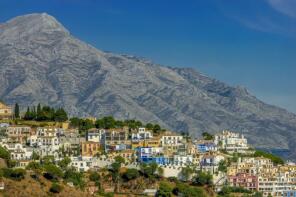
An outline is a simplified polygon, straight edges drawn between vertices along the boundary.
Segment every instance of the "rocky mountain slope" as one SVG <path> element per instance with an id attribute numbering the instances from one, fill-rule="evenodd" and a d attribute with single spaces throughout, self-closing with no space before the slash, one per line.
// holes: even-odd
<path id="1" fill-rule="evenodd" d="M 17 102 L 24 106 L 36 104 L 40 102 L 54 106 L 64 106 L 71 115 L 80 116 L 100 116 L 111 115 L 121 119 L 135 118 L 147 122 L 156 122 L 167 128 L 179 131 L 186 131 L 193 135 L 199 135 L 205 131 L 213 133 L 226 129 L 234 130 L 245 134 L 253 145 L 262 148 L 287 149 L 291 159 L 296 149 L 296 116 L 280 108 L 263 103 L 250 94 L 246 89 L 239 87 L 232 87 L 189 68 L 175 68 L 158 65 L 144 59 L 133 56 L 112 54 L 101 51 L 75 38 L 54 18 L 46 14 L 32 14 L 18 17 L 0 25 L 0 98 L 11 104 Z"/>

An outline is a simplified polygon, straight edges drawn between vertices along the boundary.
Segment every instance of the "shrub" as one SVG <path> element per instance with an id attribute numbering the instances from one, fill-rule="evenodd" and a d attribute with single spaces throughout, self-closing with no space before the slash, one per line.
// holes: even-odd
<path id="1" fill-rule="evenodd" d="M 71 162 L 71 159 L 69 157 L 65 157 L 65 158 L 58 162 L 58 164 L 61 168 L 65 170 Z"/>
<path id="2" fill-rule="evenodd" d="M 11 159 L 10 158 L 10 154 L 9 153 L 4 147 L 0 146 L 0 158 L 7 160 Z"/>
<path id="3" fill-rule="evenodd" d="M 260 157 L 262 156 L 266 158 L 271 159 L 272 162 L 277 165 L 280 164 L 284 164 L 284 160 L 278 156 L 274 155 L 270 153 L 265 152 L 260 150 L 256 150 L 255 154 L 254 152 L 254 157 Z"/>
<path id="4" fill-rule="evenodd" d="M 210 185 L 212 184 L 212 180 L 213 178 L 211 174 L 209 173 L 207 173 L 199 171 L 197 175 L 194 179 L 194 183 L 201 186 L 206 185 Z"/>
<path id="5" fill-rule="evenodd" d="M 61 178 L 63 177 L 63 173 L 61 169 L 55 165 L 53 164 L 46 164 L 44 167 L 45 170 L 44 177 L 50 180 L 58 180 L 56 179 Z"/>
<path id="6" fill-rule="evenodd" d="M 80 186 L 78 187 L 83 188 L 85 185 L 85 183 L 83 179 L 83 173 L 77 172 L 73 169 L 69 169 L 65 172 L 64 177 L 64 178 L 67 182 L 71 182 L 76 186 Z"/>
<path id="7" fill-rule="evenodd" d="M 100 175 L 96 172 L 91 172 L 91 174 L 89 176 L 90 181 L 96 182 L 97 181 L 100 179 Z"/>
<path id="8" fill-rule="evenodd" d="M 17 181 L 24 179 L 25 175 L 26 175 L 26 171 L 25 170 L 20 168 L 14 169 L 6 168 L 2 168 L 4 169 L 1 169 L 3 173 L 3 176 L 7 178 L 8 178 L 15 180 L 19 180 Z"/>
<path id="9" fill-rule="evenodd" d="M 31 170 L 37 171 L 41 171 L 42 169 L 42 165 L 41 167 L 40 163 L 36 162 L 32 161 L 34 162 L 30 162 L 26 167 L 26 169 Z"/>
<path id="10" fill-rule="evenodd" d="M 50 188 L 50 192 L 55 193 L 60 193 L 62 190 L 62 186 L 56 183 L 52 183 L 51 187 Z"/>
<path id="11" fill-rule="evenodd" d="M 224 186 L 219 193 L 221 195 L 225 196 L 231 193 L 244 193 L 248 194 L 252 193 L 251 191 L 242 187 L 236 187 Z"/>
<path id="12" fill-rule="evenodd" d="M 204 197 L 207 195 L 204 192 L 204 190 L 200 188 L 189 186 L 183 183 L 178 183 L 174 189 L 173 192 L 176 196 L 191 197 Z"/>
<path id="13" fill-rule="evenodd" d="M 127 170 L 123 175 L 122 177 L 126 180 L 128 181 L 134 179 L 138 178 L 139 177 L 139 173 L 137 169 L 127 169 Z"/>
<path id="14" fill-rule="evenodd" d="M 205 141 L 206 140 L 213 140 L 214 138 L 214 136 L 209 133 L 205 132 L 203 132 L 202 135 Z"/>
<path id="15" fill-rule="evenodd" d="M 156 196 L 159 197 L 170 197 L 173 190 L 172 186 L 170 185 L 166 182 L 162 182 L 164 181 L 160 182 L 158 191 L 157 192 Z"/>

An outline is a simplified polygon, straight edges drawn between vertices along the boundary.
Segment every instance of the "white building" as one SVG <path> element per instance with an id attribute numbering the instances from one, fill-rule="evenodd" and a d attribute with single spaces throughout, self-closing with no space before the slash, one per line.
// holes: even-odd
<path id="1" fill-rule="evenodd" d="M 101 129 L 92 129 L 88 130 L 88 131 L 86 135 L 86 140 L 89 141 L 95 142 L 102 143 L 103 137 L 104 132 L 105 134 L 105 130 Z"/>
<path id="2" fill-rule="evenodd" d="M 284 192 L 293 190 L 296 187 L 291 184 L 291 181 L 289 177 L 289 172 L 287 172 L 281 173 L 279 172 L 273 175 L 262 175 L 258 177 L 258 191 L 263 193 L 263 196 L 266 197 L 269 195 L 276 197 L 279 196 L 284 196 Z"/>
<path id="3" fill-rule="evenodd" d="M 182 144 L 183 136 L 179 135 L 170 134 L 168 135 L 164 135 L 162 136 L 160 142 L 161 140 L 161 145 L 164 146 L 177 146 Z"/>
<path id="4" fill-rule="evenodd" d="M 28 160 L 32 158 L 33 150 L 32 148 L 23 146 L 22 144 L 18 143 L 9 143 L 7 144 L 3 144 L 2 146 L 7 149 L 10 153 L 11 157 L 11 159 L 16 160 Z"/>
<path id="5" fill-rule="evenodd" d="M 64 133 L 64 130 L 60 128 L 54 127 L 38 127 L 36 131 L 36 135 L 39 137 L 48 136 L 46 137 L 53 136 L 58 136 Z"/>
<path id="6" fill-rule="evenodd" d="M 230 153 L 236 152 L 241 153 L 246 153 L 249 149 L 249 147 L 247 143 L 247 139 L 243 136 L 245 135 L 240 135 L 239 133 L 235 133 L 228 131 L 223 131 L 221 134 L 215 135 L 215 138 L 214 143 L 221 149 L 225 150 Z"/>
<path id="7" fill-rule="evenodd" d="M 132 141 L 139 141 L 143 140 L 150 139 L 153 137 L 152 133 L 150 131 L 146 131 L 146 129 L 144 128 L 139 128 L 137 133 L 132 133 Z"/>
<path id="8" fill-rule="evenodd" d="M 224 156 L 216 154 L 206 154 L 202 156 L 200 166 L 202 170 L 203 171 L 208 172 L 212 174 L 218 172 L 219 162 L 225 159 Z"/>
<path id="9" fill-rule="evenodd" d="M 92 168 L 93 163 L 93 159 L 89 157 L 71 157 L 71 161 L 70 166 L 74 167 L 78 172 L 85 172 L 89 170 L 91 168 Z"/>
<path id="10" fill-rule="evenodd" d="M 173 159 L 174 165 L 180 166 L 189 165 L 193 163 L 193 156 L 191 155 L 174 155 Z"/>

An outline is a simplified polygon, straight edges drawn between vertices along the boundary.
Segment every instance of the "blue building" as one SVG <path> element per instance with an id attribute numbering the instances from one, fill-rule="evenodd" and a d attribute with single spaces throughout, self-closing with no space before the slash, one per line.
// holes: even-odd
<path id="1" fill-rule="evenodd" d="M 216 151 L 217 149 L 216 145 L 214 143 L 210 142 L 211 143 L 205 143 L 197 144 L 196 147 L 197 145 L 197 150 L 202 153 L 208 152 L 211 151 Z"/>
<path id="2" fill-rule="evenodd" d="M 137 149 L 137 153 L 138 161 L 142 163 L 152 163 L 154 162 L 160 165 L 165 165 L 169 163 L 170 161 L 170 159 L 166 157 L 163 156 L 162 151 L 163 149 L 160 147 L 140 147 L 138 148 Z"/>
<path id="3" fill-rule="evenodd" d="M 284 197 L 296 197 L 296 190 L 292 190 L 288 191 L 284 191 L 283 194 Z"/>

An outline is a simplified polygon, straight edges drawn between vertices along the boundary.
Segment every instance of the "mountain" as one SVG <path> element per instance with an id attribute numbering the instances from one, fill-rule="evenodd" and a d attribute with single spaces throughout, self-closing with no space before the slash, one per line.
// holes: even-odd
<path id="1" fill-rule="evenodd" d="M 72 116 L 101 116 L 112 115 L 120 119 L 130 119 L 134 118 L 147 122 L 156 122 L 169 129 L 188 132 L 196 137 L 205 131 L 213 133 L 226 129 L 230 129 L 244 134 L 254 146 L 266 149 L 273 149 L 279 152 L 285 152 L 290 159 L 296 157 L 296 115 L 277 107 L 266 104 L 259 100 L 242 87 L 232 87 L 224 83 L 206 76 L 190 68 L 177 68 L 162 66 L 145 59 L 134 56 L 109 53 L 97 49 L 75 38 L 54 18 L 46 14 L 29 14 L 31 15 L 20 16 L 0 25 L 0 98 L 11 104 L 18 102 L 23 106 L 34 105 L 40 103 L 58 107 L 63 106 Z"/>

